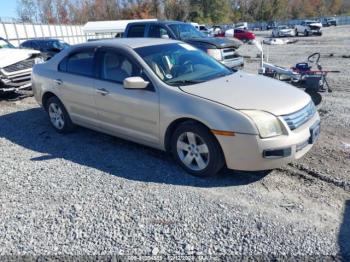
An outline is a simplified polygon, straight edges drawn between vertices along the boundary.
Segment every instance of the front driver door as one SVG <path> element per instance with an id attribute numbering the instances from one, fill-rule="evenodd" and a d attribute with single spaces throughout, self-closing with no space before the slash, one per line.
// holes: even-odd
<path id="1" fill-rule="evenodd" d="M 97 58 L 98 62 L 97 67 L 99 78 L 95 82 L 95 92 L 94 97 L 100 125 L 104 130 L 108 132 L 124 138 L 129 139 L 146 144 L 155 146 L 159 145 L 159 95 L 156 89 L 151 84 L 145 89 L 125 89 L 123 86 L 123 80 L 128 77 L 135 76 L 140 76 L 149 81 L 135 61 L 124 52 L 114 48 L 102 48 L 98 50 Z"/>

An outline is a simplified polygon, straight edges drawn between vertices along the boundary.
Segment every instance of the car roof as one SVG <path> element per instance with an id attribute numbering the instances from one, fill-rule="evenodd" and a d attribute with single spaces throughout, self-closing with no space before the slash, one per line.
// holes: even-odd
<path id="1" fill-rule="evenodd" d="M 45 39 L 30 39 L 23 42 L 23 43 L 26 42 L 30 42 L 28 41 L 35 42 L 40 42 L 55 41 L 61 41 L 58 39 L 51 38 L 47 38 Z"/>
<path id="2" fill-rule="evenodd" d="M 188 24 L 186 23 L 181 21 L 165 20 L 158 20 L 156 21 L 144 21 L 144 22 L 142 21 L 129 23 L 129 25 L 146 24 Z"/>
<path id="3" fill-rule="evenodd" d="M 157 45 L 168 44 L 177 43 L 181 43 L 180 41 L 167 39 L 157 38 L 116 38 L 114 39 L 107 39 L 103 40 L 103 39 L 95 41 L 85 43 L 77 45 L 78 46 L 83 47 L 96 46 L 117 47 L 124 46 L 129 47 L 133 49 L 137 48 L 142 47 Z"/>

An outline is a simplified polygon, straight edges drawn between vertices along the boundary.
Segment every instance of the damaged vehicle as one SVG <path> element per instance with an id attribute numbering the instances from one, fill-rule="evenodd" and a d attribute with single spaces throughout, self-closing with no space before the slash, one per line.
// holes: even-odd
<path id="1" fill-rule="evenodd" d="M 11 92 L 23 89 L 29 88 L 31 85 L 31 76 L 32 68 L 34 64 L 42 62 L 43 60 L 39 51 L 33 50 L 29 50 L 19 49 L 15 47 L 9 42 L 1 37 L 0 39 L 0 93 Z"/>
<path id="2" fill-rule="evenodd" d="M 129 23 L 126 28 L 123 36 L 127 38 L 144 37 L 170 39 L 176 39 L 187 43 L 205 52 L 220 62 L 228 67 L 239 69 L 244 67 L 244 60 L 242 56 L 238 54 L 237 49 L 243 44 L 238 40 L 223 38 L 207 37 L 190 24 L 177 21 L 146 21 L 144 22 L 139 22 Z"/>
<path id="3" fill-rule="evenodd" d="M 306 21 L 302 21 L 301 24 L 295 26 L 295 35 L 298 36 L 299 34 L 303 34 L 304 36 L 315 35 L 321 36 L 322 34 L 322 25 L 320 22 L 309 20 L 304 20 Z"/>

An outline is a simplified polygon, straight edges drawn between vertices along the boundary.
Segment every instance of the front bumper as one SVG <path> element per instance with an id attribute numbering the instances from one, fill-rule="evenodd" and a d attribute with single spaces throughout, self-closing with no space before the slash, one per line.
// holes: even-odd
<path id="1" fill-rule="evenodd" d="M 271 138 L 261 139 L 258 135 L 240 134 L 235 134 L 235 136 L 224 136 L 216 135 L 224 154 L 227 166 L 229 169 L 249 171 L 253 171 L 268 170 L 280 167 L 302 157 L 304 155 L 311 149 L 315 141 L 311 145 L 310 140 L 311 135 L 310 130 L 313 126 L 320 121 L 317 112 L 313 118 L 297 129 L 292 131 L 288 131 L 289 134 Z M 278 156 L 274 155 L 277 151 Z"/>
<path id="2" fill-rule="evenodd" d="M 11 92 L 28 88 L 31 86 L 31 75 L 32 69 L 30 68 L 31 69 L 22 70 L 17 72 L 9 73 L 8 73 L 1 69 L 0 72 L 0 92 Z"/>

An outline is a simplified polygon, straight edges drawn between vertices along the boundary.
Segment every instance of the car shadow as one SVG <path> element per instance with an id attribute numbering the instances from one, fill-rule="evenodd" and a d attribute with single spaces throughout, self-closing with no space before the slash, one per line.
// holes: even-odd
<path id="1" fill-rule="evenodd" d="M 344 212 L 342 224 L 341 224 L 338 237 L 338 242 L 340 250 L 339 252 L 340 258 L 343 261 L 350 261 L 350 200 L 345 201 L 345 207 Z"/>
<path id="2" fill-rule="evenodd" d="M 88 166 L 112 175 L 125 178 L 131 180 L 138 181 L 202 187 L 219 187 L 244 185 L 256 182 L 266 176 L 269 172 L 243 172 L 224 170 L 218 175 L 210 178 L 201 178 L 190 176 L 177 165 L 169 154 L 164 152 L 121 139 L 83 128 L 79 128 L 73 133 L 64 135 L 57 133 L 50 125 L 45 112 L 40 108 L 34 108 L 29 110 L 19 111 L 0 116 L 0 139 L 3 138 L 27 149 L 37 152 L 38 156 L 33 157 L 27 161 L 48 161 L 55 158 L 64 159 L 81 165 Z"/>

